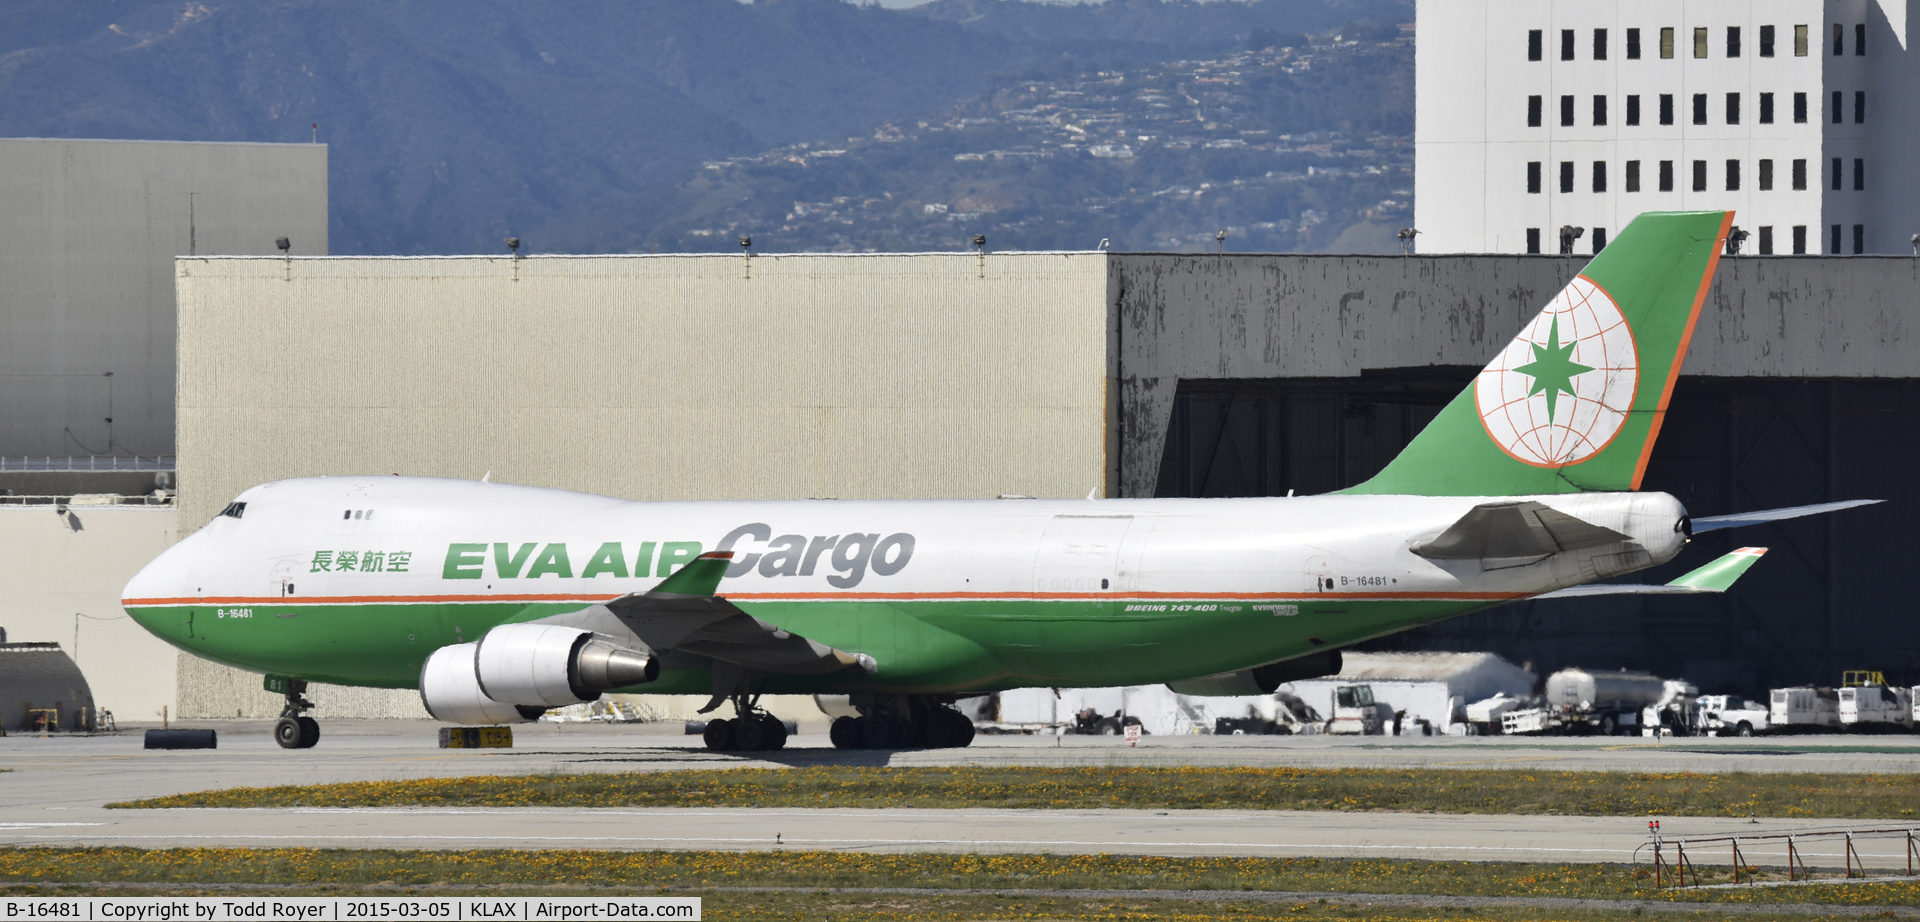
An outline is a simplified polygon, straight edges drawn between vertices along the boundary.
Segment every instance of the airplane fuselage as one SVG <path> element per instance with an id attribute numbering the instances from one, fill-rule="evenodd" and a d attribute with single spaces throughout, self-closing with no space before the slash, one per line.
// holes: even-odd
<path id="1" fill-rule="evenodd" d="M 1165 682 L 1275 662 L 1666 561 L 1684 544 L 1679 501 L 1661 493 L 1591 493 L 1531 497 L 1323 496 L 1298 498 L 922 501 L 634 502 L 549 489 L 411 477 L 335 477 L 274 482 L 246 491 L 240 515 L 223 514 L 158 558 L 126 587 L 124 606 L 148 630 L 197 655 L 256 672 L 351 685 L 415 688 L 427 656 L 445 645 L 475 641 L 496 625 L 542 619 L 647 589 L 704 551 L 731 550 L 736 556 L 717 592 L 753 616 L 823 644 L 872 656 L 876 670 L 767 677 L 766 692 L 951 693 L 1033 686 L 1106 686 Z M 1480 561 L 1434 561 L 1412 552 L 1479 504 L 1530 499 L 1631 539 L 1489 570 Z M 705 660 L 667 655 L 660 679 L 635 691 L 706 694 L 710 686 Z"/>

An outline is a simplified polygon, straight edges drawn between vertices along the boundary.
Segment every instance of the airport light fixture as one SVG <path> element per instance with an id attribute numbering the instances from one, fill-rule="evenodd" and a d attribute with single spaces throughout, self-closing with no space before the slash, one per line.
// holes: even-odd
<path id="1" fill-rule="evenodd" d="M 1559 229 L 1560 255 L 1572 255 L 1574 243 L 1584 235 L 1586 229 L 1582 227 L 1569 225 L 1564 225 Z"/>
<path id="2" fill-rule="evenodd" d="M 1414 239 L 1420 232 L 1415 228 L 1408 227 L 1399 229 L 1396 236 L 1403 250 L 1403 255 L 1410 255 L 1414 243 Z"/>
<path id="3" fill-rule="evenodd" d="M 278 250 L 285 254 L 290 250 L 290 241 L 288 237 L 283 236 L 276 239 L 275 244 Z"/>
<path id="4" fill-rule="evenodd" d="M 1748 231 L 1736 226 L 1731 229 L 1727 239 L 1726 252 L 1727 256 L 1738 256 L 1741 247 L 1750 235 Z"/>
<path id="5" fill-rule="evenodd" d="M 509 249 L 512 255 L 517 256 L 517 251 L 521 243 L 520 238 L 516 237 L 507 237 L 504 242 Z"/>
<path id="6" fill-rule="evenodd" d="M 1224 253 L 1224 243 L 1228 235 L 1228 230 L 1222 229 L 1217 231 L 1215 237 L 1219 253 Z"/>

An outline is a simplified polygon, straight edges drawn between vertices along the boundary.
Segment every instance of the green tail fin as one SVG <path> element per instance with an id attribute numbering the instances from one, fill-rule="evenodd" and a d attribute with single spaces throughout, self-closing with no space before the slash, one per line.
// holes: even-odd
<path id="1" fill-rule="evenodd" d="M 1379 475 L 1343 493 L 1498 496 L 1638 489 L 1732 218 L 1732 212 L 1643 213 L 1618 235 Z"/>

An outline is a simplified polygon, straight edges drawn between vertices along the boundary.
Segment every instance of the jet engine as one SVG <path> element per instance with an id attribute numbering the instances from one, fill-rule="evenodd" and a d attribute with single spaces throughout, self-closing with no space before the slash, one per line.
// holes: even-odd
<path id="1" fill-rule="evenodd" d="M 649 652 L 621 647 L 583 629 L 545 624 L 510 624 L 493 628 L 477 642 L 443 647 L 429 657 L 422 671 L 421 695 L 428 712 L 438 719 L 459 723 L 496 723 L 535 718 L 548 709 L 597 699 L 606 690 L 651 682 L 659 676 L 658 660 Z"/>
<path id="2" fill-rule="evenodd" d="M 1270 694 L 1282 683 L 1338 674 L 1343 666 L 1341 652 L 1334 650 L 1238 671 L 1198 677 L 1167 683 L 1167 687 L 1177 694 L 1199 697 L 1208 696 L 1253 696 Z"/>

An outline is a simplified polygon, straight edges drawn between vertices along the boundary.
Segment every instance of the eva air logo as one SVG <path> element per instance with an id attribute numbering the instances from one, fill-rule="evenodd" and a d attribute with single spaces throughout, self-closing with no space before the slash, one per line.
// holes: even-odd
<path id="1" fill-rule="evenodd" d="M 1489 436 L 1511 457 L 1534 466 L 1557 467 L 1580 462 L 1604 449 L 1624 424 L 1636 393 L 1638 379 L 1637 356 L 1631 329 L 1610 295 L 1585 278 L 1577 276 L 1478 376 L 1475 389 L 1478 411 Z"/>

